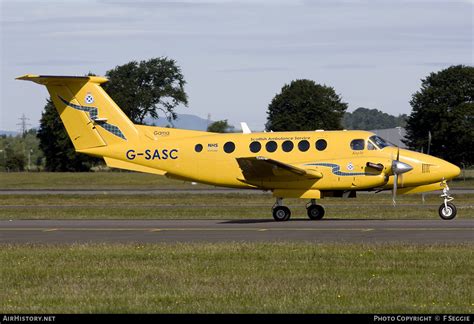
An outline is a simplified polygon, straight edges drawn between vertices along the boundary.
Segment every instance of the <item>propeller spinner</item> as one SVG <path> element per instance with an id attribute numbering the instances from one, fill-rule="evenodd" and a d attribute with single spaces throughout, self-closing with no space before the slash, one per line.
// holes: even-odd
<path id="1" fill-rule="evenodd" d="M 398 178 L 399 174 L 402 178 L 402 174 L 407 172 L 413 169 L 414 168 L 410 165 L 406 163 L 399 161 L 399 157 L 400 149 L 398 148 L 397 152 L 397 156 L 396 160 L 392 160 L 391 173 L 393 174 L 394 178 L 394 182 L 392 192 L 392 197 L 394 207 L 396 204 L 396 197 L 398 182 Z"/>

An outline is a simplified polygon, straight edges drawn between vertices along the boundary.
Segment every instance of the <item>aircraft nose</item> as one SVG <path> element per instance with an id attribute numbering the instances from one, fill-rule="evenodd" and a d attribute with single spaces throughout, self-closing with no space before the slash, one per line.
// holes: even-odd
<path id="1" fill-rule="evenodd" d="M 443 174 L 446 179 L 452 179 L 460 175 L 461 171 L 459 167 L 453 164 L 446 161 L 443 161 L 443 162 L 440 167 L 441 167 L 440 170 Z"/>

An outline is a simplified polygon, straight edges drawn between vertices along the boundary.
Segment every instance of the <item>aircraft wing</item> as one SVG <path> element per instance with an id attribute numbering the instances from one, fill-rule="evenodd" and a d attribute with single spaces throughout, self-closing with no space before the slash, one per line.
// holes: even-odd
<path id="1" fill-rule="evenodd" d="M 236 159 L 244 176 L 245 180 L 250 181 L 269 179 L 272 181 L 285 180 L 289 180 L 292 178 L 297 178 L 293 180 L 314 179 L 322 178 L 323 175 L 319 172 L 312 170 L 299 167 L 279 161 L 261 156 L 256 157 L 250 157 L 238 158 Z"/>

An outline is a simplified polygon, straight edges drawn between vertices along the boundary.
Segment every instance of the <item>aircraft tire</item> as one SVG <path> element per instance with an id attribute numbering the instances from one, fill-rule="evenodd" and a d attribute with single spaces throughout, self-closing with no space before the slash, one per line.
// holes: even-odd
<path id="1" fill-rule="evenodd" d="M 291 212 L 289 208 L 285 206 L 278 206 L 274 208 L 273 207 L 272 214 L 273 212 L 273 217 L 275 220 L 276 221 L 287 221 L 289 220 L 291 216 Z"/>
<path id="2" fill-rule="evenodd" d="M 454 204 L 453 204 L 449 202 L 447 204 L 447 208 L 446 208 L 444 203 L 441 204 L 439 208 L 439 216 L 444 220 L 450 220 L 455 218 L 457 213 L 457 210 Z"/>
<path id="3" fill-rule="evenodd" d="M 325 211 L 323 207 L 324 206 L 314 204 L 312 205 L 310 205 L 307 209 L 307 213 L 308 217 L 312 220 L 320 220 L 324 217 Z"/>

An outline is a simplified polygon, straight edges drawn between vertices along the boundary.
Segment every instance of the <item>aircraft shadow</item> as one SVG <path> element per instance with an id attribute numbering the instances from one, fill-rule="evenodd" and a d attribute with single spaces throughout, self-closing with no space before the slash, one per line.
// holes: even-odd
<path id="1" fill-rule="evenodd" d="M 286 222 L 312 222 L 345 221 L 353 222 L 370 221 L 388 221 L 401 220 L 394 218 L 389 219 L 371 218 L 358 219 L 350 218 L 352 219 L 342 218 L 323 218 L 325 219 L 315 221 L 315 220 L 306 219 L 300 218 L 302 219 L 291 219 Z M 240 219 L 238 220 L 229 220 L 218 223 L 221 224 L 248 224 L 269 223 L 276 223 L 276 221 L 272 219 Z M 419 219 L 403 219 L 409 221 L 415 221 Z"/>
<path id="2" fill-rule="evenodd" d="M 271 219 L 241 219 L 237 220 L 230 220 L 221 222 L 218 224 L 246 224 L 265 223 L 272 223 L 276 222 L 275 220 Z M 301 221 L 303 219 L 299 220 L 297 219 L 295 220 L 288 220 L 291 222 L 297 221 Z"/>

